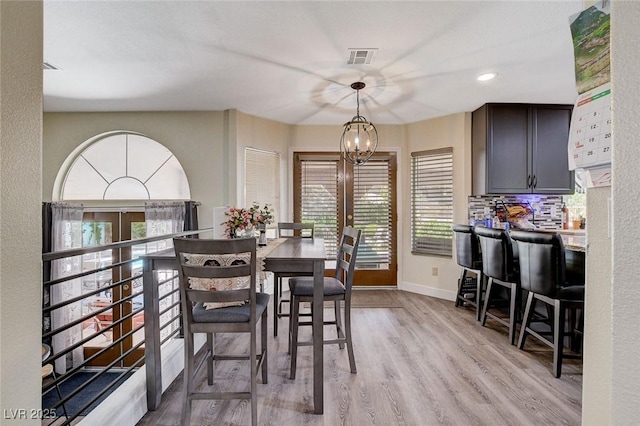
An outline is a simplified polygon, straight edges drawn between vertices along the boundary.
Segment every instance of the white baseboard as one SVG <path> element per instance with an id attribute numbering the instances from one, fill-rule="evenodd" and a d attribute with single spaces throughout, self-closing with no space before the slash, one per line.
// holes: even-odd
<path id="1" fill-rule="evenodd" d="M 146 381 L 146 370 L 144 366 L 137 371 L 85 417 L 76 424 L 83 426 L 101 425 L 106 426 L 135 426 L 147 412 Z M 162 391 L 165 391 L 182 371 L 184 367 L 183 339 L 177 338 L 168 342 L 162 349 Z M 206 340 L 205 334 L 196 334 L 194 344 L 197 351 Z"/>
<path id="2" fill-rule="evenodd" d="M 456 292 L 454 291 L 446 290 L 438 288 L 428 287 L 428 286 L 405 282 L 403 282 L 398 285 L 398 289 L 405 291 L 438 298 L 451 301 L 455 301 L 456 297 Z"/>

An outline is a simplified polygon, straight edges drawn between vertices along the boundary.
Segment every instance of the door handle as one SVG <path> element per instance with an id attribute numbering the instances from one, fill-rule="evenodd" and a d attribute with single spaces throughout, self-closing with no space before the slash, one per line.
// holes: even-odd
<path id="1" fill-rule="evenodd" d="M 533 184 L 532 182 L 533 188 L 536 188 L 537 184 L 537 176 L 534 175 L 533 180 Z"/>
<path id="2" fill-rule="evenodd" d="M 350 213 L 348 216 L 347 214 L 347 219 L 350 220 L 354 219 L 353 218 L 353 217 Z"/>
<path id="3" fill-rule="evenodd" d="M 531 175 L 528 175 L 527 182 L 527 187 L 531 187 L 532 186 L 531 179 Z"/>

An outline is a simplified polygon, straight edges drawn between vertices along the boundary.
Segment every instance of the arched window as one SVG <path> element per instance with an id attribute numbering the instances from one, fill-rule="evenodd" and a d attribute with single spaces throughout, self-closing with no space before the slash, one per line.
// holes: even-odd
<path id="1" fill-rule="evenodd" d="M 60 194 L 62 200 L 160 200 L 169 199 L 176 200 L 190 200 L 190 190 L 186 175 L 180 163 L 168 149 L 154 140 L 142 134 L 121 131 L 102 134 L 82 145 L 82 150 L 75 158 L 65 175 Z"/>

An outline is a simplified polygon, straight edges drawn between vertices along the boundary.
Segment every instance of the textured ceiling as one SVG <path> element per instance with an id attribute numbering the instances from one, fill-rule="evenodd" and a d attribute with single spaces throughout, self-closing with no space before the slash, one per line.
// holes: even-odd
<path id="1" fill-rule="evenodd" d="M 61 69 L 44 71 L 44 111 L 149 111 L 237 109 L 245 113 L 290 124 L 342 124 L 355 114 L 355 93 L 349 84 L 363 80 L 368 86 L 360 92 L 361 113 L 376 124 L 403 124 L 474 109 L 487 102 L 574 103 L 576 96 L 569 17 L 581 11 L 583 1 L 422 1 L 334 2 L 296 1 L 292 2 L 190 1 L 78 1 L 44 0 L 44 60 Z M 378 48 L 377 54 L 371 65 L 347 65 L 348 48 Z M 500 73 L 496 79 L 482 83 L 475 80 L 477 75 L 488 70 Z"/>

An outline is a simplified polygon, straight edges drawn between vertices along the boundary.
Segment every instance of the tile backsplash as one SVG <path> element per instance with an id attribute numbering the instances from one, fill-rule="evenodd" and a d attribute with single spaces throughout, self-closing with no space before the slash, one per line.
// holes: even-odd
<path id="1" fill-rule="evenodd" d="M 514 203 L 528 203 L 532 208 L 534 213 L 529 217 L 529 221 L 541 229 L 558 229 L 562 228 L 562 208 L 563 200 L 561 195 L 524 194 L 522 195 L 481 195 L 469 196 L 468 211 L 468 219 L 470 224 L 473 218 L 484 218 L 488 210 L 493 217 L 496 211 L 496 205 L 503 203 L 507 205 Z"/>

